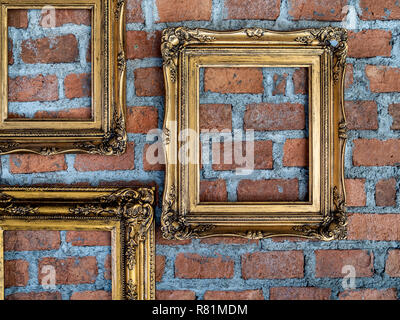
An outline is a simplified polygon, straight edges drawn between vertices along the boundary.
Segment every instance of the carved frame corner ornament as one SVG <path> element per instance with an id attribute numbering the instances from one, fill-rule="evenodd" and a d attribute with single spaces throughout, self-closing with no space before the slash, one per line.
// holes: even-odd
<path id="1" fill-rule="evenodd" d="M 252 239 L 259 239 L 277 236 L 294 236 L 328 241 L 346 238 L 347 217 L 344 178 L 344 156 L 347 137 L 347 126 L 344 108 L 344 80 L 348 47 L 346 29 L 330 27 L 281 32 L 258 28 L 250 28 L 233 31 L 217 31 L 176 27 L 163 30 L 161 47 L 166 91 L 166 109 L 163 132 L 167 136 L 164 140 L 166 171 L 161 227 L 163 236 L 168 239 L 203 238 L 213 236 L 236 236 Z M 288 66 L 307 67 L 309 76 L 309 105 L 312 110 L 310 118 L 310 168 L 313 173 L 310 177 L 309 202 L 227 202 L 217 203 L 199 201 L 199 164 L 181 163 L 177 160 L 179 149 L 185 144 L 198 155 L 199 142 L 178 141 L 177 137 L 182 130 L 189 129 L 199 132 L 198 124 L 200 68 L 214 67 L 237 67 L 254 66 L 261 67 Z"/>
<path id="2" fill-rule="evenodd" d="M 9 188 L 0 188 L 0 245 L 2 241 L 2 231 L 7 230 L 101 230 L 111 231 L 112 245 L 112 298 L 116 300 L 122 299 L 137 300 L 155 300 L 155 257 L 154 212 L 155 188 L 135 187 L 128 187 L 120 189 L 115 187 L 89 188 L 73 187 L 69 188 L 11 187 Z M 4 274 L 0 269 L 0 286 L 3 290 L 0 294 L 4 299 Z M 1 246 L 0 251 L 0 266 L 4 260 Z"/>
<path id="3" fill-rule="evenodd" d="M 0 88 L 2 98 L 0 117 L 0 154 L 23 153 L 30 153 L 48 156 L 69 153 L 84 153 L 104 155 L 121 155 L 126 151 L 127 143 L 127 135 L 125 122 L 126 114 L 126 67 L 125 30 L 126 0 L 85 0 L 80 1 L 40 0 L 34 2 L 27 0 L 0 0 L 1 12 L 0 38 L 3 50 L 1 50 L 0 78 L 3 85 Z M 57 8 L 68 9 L 84 8 L 92 11 L 92 93 L 92 118 L 87 120 L 57 119 L 53 120 L 21 119 L 8 119 L 8 77 L 7 44 L 8 37 L 7 12 L 12 9 L 38 9 L 50 5 Z"/>

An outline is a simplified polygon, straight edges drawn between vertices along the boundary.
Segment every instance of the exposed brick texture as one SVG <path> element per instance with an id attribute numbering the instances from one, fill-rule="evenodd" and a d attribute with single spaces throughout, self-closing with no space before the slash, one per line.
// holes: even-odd
<path id="1" fill-rule="evenodd" d="M 27 285 L 29 280 L 29 264 L 27 261 L 18 259 L 20 260 L 4 260 L 4 284 L 5 288 L 13 287 L 17 286 L 18 287 L 23 287 Z"/>
<path id="2" fill-rule="evenodd" d="M 126 125 L 128 133 L 140 133 L 147 134 L 150 130 L 158 128 L 158 113 L 157 108 L 150 106 L 140 106 L 138 107 L 128 107 L 127 110 L 127 120 L 126 118 L 127 125 Z"/>
<path id="3" fill-rule="evenodd" d="M 400 140 L 391 139 L 387 140 L 367 139 L 354 139 L 353 160 L 353 166 L 379 166 L 394 165 L 400 161 Z M 373 154 L 370 150 L 374 150 Z"/>
<path id="4" fill-rule="evenodd" d="M 111 233 L 107 231 L 68 231 L 66 237 L 66 241 L 70 243 L 74 246 L 111 246 Z"/>
<path id="5" fill-rule="evenodd" d="M 157 57 L 161 54 L 160 50 L 161 40 L 161 32 L 154 32 L 150 33 L 143 31 L 127 31 L 127 54 L 127 59 L 141 59 L 151 57 Z"/>
<path id="6" fill-rule="evenodd" d="M 93 291 L 75 292 L 73 293 L 70 299 L 73 300 L 111 300 L 111 292 L 109 292 L 100 290 L 98 291 Z"/>
<path id="7" fill-rule="evenodd" d="M 60 248 L 60 236 L 59 232 L 55 231 L 4 231 L 4 251 L 25 251 L 48 250 L 54 250 Z"/>
<path id="8" fill-rule="evenodd" d="M 7 18 L 8 26 L 10 27 L 26 29 L 28 26 L 28 11 L 25 9 L 12 9 L 8 11 Z"/>
<path id="9" fill-rule="evenodd" d="M 400 250 L 390 250 L 388 254 L 387 261 L 386 259 L 385 273 L 391 277 L 400 277 Z"/>
<path id="10" fill-rule="evenodd" d="M 67 76 L 66 77 L 64 81 L 65 92 L 65 96 L 69 99 L 85 97 L 87 97 L 91 96 L 91 75 L 89 74 L 71 74 Z"/>
<path id="11" fill-rule="evenodd" d="M 226 184 L 225 180 L 219 179 L 220 180 L 212 181 L 201 181 L 200 184 L 200 201 L 203 202 L 226 202 L 227 200 L 227 195 Z"/>
<path id="12" fill-rule="evenodd" d="M 194 292 L 189 290 L 157 290 L 156 293 L 156 300 L 195 300 L 196 296 Z"/>
<path id="13" fill-rule="evenodd" d="M 340 21 L 344 18 L 346 14 L 343 10 L 343 7 L 347 5 L 347 0 L 293 0 L 289 0 L 289 13 L 293 18 L 295 20 L 308 20 L 331 21 Z"/>
<path id="14" fill-rule="evenodd" d="M 55 9 L 55 18 L 54 22 L 56 27 L 71 23 L 77 25 L 84 25 L 91 26 L 91 14 L 90 10 L 76 9 Z M 44 27 L 48 26 L 46 17 L 49 13 L 48 11 L 44 10 L 41 15 L 41 19 L 39 24 Z"/>
<path id="15" fill-rule="evenodd" d="M 371 0 L 360 0 L 360 7 L 362 11 L 361 18 L 363 20 L 383 20 L 400 19 L 400 5 L 396 1 L 390 0 L 383 0 L 379 1 Z"/>
<path id="16" fill-rule="evenodd" d="M 32 154 L 22 154 L 20 155 L 10 155 L 10 172 L 17 174 L 32 173 L 49 172 L 62 171 L 67 169 L 67 165 L 65 161 L 65 155 L 44 156 Z"/>
<path id="17" fill-rule="evenodd" d="M 377 105 L 375 101 L 345 101 L 345 111 L 348 123 L 348 129 L 353 130 L 374 130 L 378 129 L 378 122 Z"/>
<path id="18" fill-rule="evenodd" d="M 51 101 L 58 100 L 58 88 L 57 77 L 54 75 L 42 76 L 44 75 L 39 75 L 35 77 L 18 77 L 9 79 L 9 89 L 8 100 L 11 102 L 18 101 L 22 102 L 37 101 Z"/>
<path id="19" fill-rule="evenodd" d="M 157 67 L 152 67 L 150 68 L 142 68 L 134 70 L 134 74 L 136 93 L 137 96 L 160 96 L 164 95 L 163 74 L 161 68 Z"/>
<path id="20" fill-rule="evenodd" d="M 144 18 L 142 9 L 141 4 L 142 0 L 127 0 L 126 5 L 127 10 L 126 11 L 126 21 L 127 23 L 131 23 L 144 22 Z"/>
<path id="21" fill-rule="evenodd" d="M 350 206 L 365 206 L 366 204 L 365 180 L 366 179 L 345 179 L 345 185 L 346 191 L 348 198 L 347 205 Z"/>
<path id="22" fill-rule="evenodd" d="M 309 146 L 308 139 L 287 139 L 284 145 L 284 149 L 283 166 L 291 166 L 304 167 L 308 166 L 309 162 L 309 158 L 308 154 Z"/>
<path id="23" fill-rule="evenodd" d="M 294 201 L 299 200 L 298 189 L 298 179 L 282 180 L 275 179 L 265 180 L 249 180 L 245 179 L 240 181 L 238 187 L 237 191 L 238 195 L 238 201 L 256 201 L 260 202 L 265 201 Z"/>
<path id="24" fill-rule="evenodd" d="M 207 130 L 219 130 L 217 131 L 226 130 L 232 130 L 232 106 L 228 104 L 201 104 L 199 113 L 200 119 L 199 121 L 200 129 Z"/>
<path id="25" fill-rule="evenodd" d="M 378 181 L 376 185 L 376 205 L 379 206 L 395 206 L 396 204 L 396 180 L 393 178 L 389 179 L 386 179 Z"/>
<path id="26" fill-rule="evenodd" d="M 393 121 L 391 127 L 392 130 L 400 130 L 400 103 L 396 104 L 390 104 L 388 108 L 389 113 L 392 118 Z"/>
<path id="27" fill-rule="evenodd" d="M 380 290 L 374 289 L 366 289 L 350 291 L 345 291 L 339 294 L 339 299 L 342 300 L 397 300 L 397 296 L 396 289 L 392 288 L 388 289 L 384 289 Z"/>
<path id="28" fill-rule="evenodd" d="M 17 293 L 11 294 L 7 296 L 6 295 L 6 300 L 61 300 L 61 293 L 59 292 L 29 292 L 25 293 L 23 292 L 19 292 Z"/>
<path id="29" fill-rule="evenodd" d="M 331 293 L 331 289 L 327 288 L 305 287 L 274 287 L 270 289 L 270 300 L 329 300 Z"/>
<path id="30" fill-rule="evenodd" d="M 372 92 L 400 92 L 400 83 L 398 80 L 400 76 L 400 68 L 396 68 L 384 66 L 367 65 L 365 68 L 365 73 L 370 82 L 370 88 Z"/>
<path id="31" fill-rule="evenodd" d="M 348 221 L 348 240 L 366 240 L 389 241 L 400 241 L 400 217 L 395 214 L 350 214 Z"/>
<path id="32" fill-rule="evenodd" d="M 349 31 L 349 49 L 348 53 L 349 57 L 362 58 L 372 57 L 379 56 L 386 56 L 390 57 L 392 48 L 391 43 L 392 36 L 391 32 L 383 30 L 362 30 L 364 31 L 357 32 Z"/>
<path id="33" fill-rule="evenodd" d="M 308 91 L 308 69 L 306 68 L 298 68 L 293 74 L 293 78 L 294 90 L 295 94 L 306 94 Z"/>
<path id="34" fill-rule="evenodd" d="M 227 9 L 227 15 L 226 19 L 239 19 L 243 20 L 245 19 L 270 20 L 274 20 L 278 18 L 280 13 L 280 0 L 273 0 L 266 2 L 262 0 L 228 0 L 223 4 Z"/>
<path id="35" fill-rule="evenodd" d="M 212 0 L 156 0 L 159 18 L 158 22 L 173 22 L 191 20 L 208 20 L 211 18 L 211 14 Z"/>
<path id="36" fill-rule="evenodd" d="M 206 291 L 204 295 L 204 300 L 264 300 L 264 298 L 262 290 L 246 290 L 244 291 Z"/>
<path id="37" fill-rule="evenodd" d="M 155 280 L 156 282 L 160 282 L 164 273 L 165 269 L 165 264 L 166 258 L 165 256 L 157 255 L 156 258 L 156 273 Z"/>

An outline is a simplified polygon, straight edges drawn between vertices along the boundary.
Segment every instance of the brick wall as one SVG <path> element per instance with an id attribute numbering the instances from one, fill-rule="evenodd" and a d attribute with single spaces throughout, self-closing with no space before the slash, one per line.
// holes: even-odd
<path id="1" fill-rule="evenodd" d="M 160 32 L 164 27 L 181 25 L 225 30 L 256 26 L 279 30 L 286 30 L 333 25 L 340 26 L 347 13 L 347 24 L 354 27 L 350 32 L 345 100 L 350 132 L 345 157 L 349 213 L 348 240 L 325 243 L 295 238 L 280 238 L 255 241 L 233 238 L 215 238 L 199 240 L 166 241 L 157 232 L 157 299 L 379 299 L 399 299 L 400 281 L 400 200 L 399 193 L 400 131 L 400 6 L 396 0 L 240 0 L 128 0 L 127 30 L 128 48 L 127 90 L 129 146 L 127 153 L 120 157 L 104 157 L 84 155 L 65 155 L 50 157 L 23 155 L 1 156 L 2 184 L 25 185 L 44 183 L 80 183 L 96 185 L 137 181 L 157 183 L 162 193 L 164 175 L 162 166 L 148 164 L 143 156 L 151 141 L 147 141 L 144 133 L 153 128 L 161 127 L 164 114 L 164 93 L 160 51 Z M 345 290 L 342 285 L 344 265 L 353 265 L 357 276 L 354 290 Z M 294 83 L 294 73 L 286 78 L 287 83 Z M 8 255 L 6 260 L 20 260 L 19 256 Z M 21 57 L 14 55 L 9 58 L 17 63 Z M 26 253 L 24 257 L 29 260 L 35 255 Z M 158 206 L 156 219 L 159 223 L 160 210 Z M 36 287 L 35 292 L 44 291 Z M 232 123 L 238 120 L 233 116 Z"/>

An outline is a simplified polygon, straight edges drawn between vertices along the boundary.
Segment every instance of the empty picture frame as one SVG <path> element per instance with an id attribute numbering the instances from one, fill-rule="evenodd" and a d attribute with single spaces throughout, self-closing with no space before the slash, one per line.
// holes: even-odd
<path id="1" fill-rule="evenodd" d="M 0 39 L 1 43 L 0 88 L 1 99 L 0 126 L 0 154 L 21 153 L 32 153 L 46 155 L 65 153 L 85 153 L 107 155 L 119 155 L 125 152 L 127 140 L 125 125 L 125 69 L 126 65 L 125 52 L 125 14 L 126 2 L 119 0 L 37 0 L 33 1 L 23 0 L 1 0 Z M 37 67 L 43 74 L 36 78 L 31 74 L 21 74 L 21 67 L 18 71 L 18 80 L 13 79 L 13 87 L 20 86 L 24 82 L 41 82 L 44 92 L 35 93 L 39 103 L 49 95 L 52 88 L 61 91 L 60 87 L 66 79 L 59 78 L 46 81 L 48 77 L 57 75 L 48 74 L 50 66 L 63 73 L 74 71 L 72 64 L 90 62 L 90 81 L 81 74 L 76 75 L 67 81 L 74 86 L 78 81 L 83 81 L 83 87 L 91 102 L 91 115 L 87 118 L 78 118 L 74 117 L 58 118 L 54 116 L 58 111 L 47 112 L 47 117 L 31 117 L 9 116 L 9 87 L 11 83 L 8 72 L 10 68 L 19 66 L 9 66 L 10 57 L 14 62 L 21 61 L 21 48 L 16 47 L 13 53 L 8 52 L 9 41 L 8 36 L 9 27 L 14 28 L 21 38 L 28 42 L 28 54 L 37 54 L 38 49 L 43 50 L 47 56 L 53 57 L 50 62 L 37 59 L 33 62 L 29 61 L 26 63 L 39 63 Z M 73 11 L 88 10 L 91 35 L 87 57 L 81 44 L 79 34 L 75 35 L 68 34 L 71 29 L 69 23 L 81 26 Z M 22 29 L 9 24 L 8 17 L 11 10 L 22 12 L 26 10 L 42 12 L 42 16 L 38 18 L 30 13 L 24 24 L 35 29 L 38 34 L 32 39 Z M 66 55 L 72 50 L 79 51 L 79 57 L 67 63 L 60 63 L 56 57 Z M 49 26 L 44 26 L 42 21 L 52 14 L 55 15 L 48 18 Z M 71 10 L 72 14 L 61 14 L 57 11 Z M 63 107 L 62 93 L 57 96 L 62 100 L 56 101 Z M 72 47 L 71 42 L 77 42 L 78 49 Z M 69 41 L 62 42 L 62 37 L 70 37 Z M 56 43 L 63 43 L 62 47 L 58 48 Z M 71 99 L 77 98 L 72 92 Z"/>
<path id="2" fill-rule="evenodd" d="M 169 239 L 180 239 L 216 236 L 239 236 L 252 239 L 257 239 L 275 236 L 296 236 L 329 240 L 345 238 L 347 220 L 345 207 L 344 166 L 344 155 L 346 139 L 346 123 L 343 100 L 345 65 L 347 50 L 347 30 L 329 27 L 296 31 L 281 32 L 255 28 L 220 32 L 202 29 L 191 29 L 179 27 L 164 29 L 162 36 L 161 50 L 163 57 L 164 74 L 166 93 L 166 109 L 163 134 L 166 162 L 166 173 L 162 217 L 161 221 L 163 236 Z M 252 202 L 200 202 L 200 158 L 199 119 L 200 69 L 209 67 L 215 68 L 268 67 L 282 68 L 287 67 L 308 68 L 309 178 L 309 200 L 296 202 L 280 201 Z M 198 134 L 193 139 L 183 132 L 189 131 Z"/>
<path id="3" fill-rule="evenodd" d="M 64 187 L 60 188 L 50 187 L 0 187 L 0 299 L 4 299 L 4 277 L 3 232 L 10 230 L 63 230 L 110 231 L 112 245 L 112 300 L 155 300 L 155 255 L 154 210 L 155 188 L 133 187 L 118 188 L 114 187 Z"/>

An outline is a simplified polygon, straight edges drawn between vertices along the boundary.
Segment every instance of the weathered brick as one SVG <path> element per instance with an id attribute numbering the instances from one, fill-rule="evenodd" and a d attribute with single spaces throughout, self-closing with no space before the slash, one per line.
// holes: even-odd
<path id="1" fill-rule="evenodd" d="M 47 250 L 55 250 L 59 248 L 61 240 L 60 237 L 60 233 L 57 231 L 31 231 L 25 230 L 21 231 L 4 231 L 4 251 L 24 251 Z"/>
<path id="2" fill-rule="evenodd" d="M 105 279 L 108 280 L 112 280 L 112 258 L 111 254 L 108 254 L 105 259 L 104 262 L 104 268 L 105 270 L 103 274 Z"/>
<path id="3" fill-rule="evenodd" d="M 49 172 L 62 171 L 67 170 L 67 166 L 64 155 L 45 156 L 32 154 L 14 154 L 9 157 L 10 168 L 10 172 L 14 174 L 36 173 L 45 172 Z"/>
<path id="4" fill-rule="evenodd" d="M 200 129 L 213 130 L 232 130 L 232 105 L 226 104 L 201 104 L 199 114 L 199 123 Z"/>
<path id="5" fill-rule="evenodd" d="M 107 157 L 99 155 L 83 154 L 78 154 L 75 159 L 74 168 L 78 171 L 97 171 L 108 170 L 112 171 L 121 170 L 133 170 L 135 166 L 134 165 L 134 142 L 129 142 L 127 145 L 127 149 L 125 153 L 119 156 L 107 156 Z"/>
<path id="6" fill-rule="evenodd" d="M 8 97 L 9 102 L 20 102 L 43 101 L 53 101 L 58 100 L 58 81 L 56 75 L 50 75 L 44 76 L 40 74 L 40 75 L 33 77 L 29 77 L 25 76 L 13 78 L 9 78 L 9 82 Z"/>
<path id="7" fill-rule="evenodd" d="M 69 99 L 85 97 L 91 97 L 91 73 L 85 74 L 70 74 L 65 77 L 64 82 L 65 96 Z"/>
<path id="8" fill-rule="evenodd" d="M 339 293 L 339 300 L 397 300 L 397 296 L 396 289 L 392 288 L 388 289 L 368 289 L 354 290 L 349 290 Z"/>
<path id="9" fill-rule="evenodd" d="M 126 7 L 126 22 L 129 23 L 139 23 L 144 22 L 144 18 L 142 10 L 141 5 L 142 0 L 127 0 Z"/>
<path id="10" fill-rule="evenodd" d="M 102 290 L 97 290 L 99 291 L 88 291 L 74 292 L 71 296 L 70 300 L 111 300 L 112 298 L 111 292 L 106 291 Z"/>
<path id="11" fill-rule="evenodd" d="M 375 101 L 345 101 L 345 110 L 347 121 L 347 128 L 351 130 L 378 130 L 378 120 L 377 105 Z"/>
<path id="12" fill-rule="evenodd" d="M 162 234 L 160 228 L 156 228 L 156 244 L 159 245 L 178 246 L 183 245 L 187 245 L 191 243 L 192 241 L 191 239 L 179 240 L 172 240 L 164 239 L 162 236 Z"/>
<path id="13" fill-rule="evenodd" d="M 249 180 L 245 179 L 240 181 L 237 190 L 237 195 L 238 201 L 253 201 L 257 202 L 270 201 L 294 201 L 299 200 L 298 185 L 298 179 L 290 179 L 286 180 L 282 179 L 260 180 Z"/>
<path id="14" fill-rule="evenodd" d="M 346 89 L 351 87 L 354 81 L 354 76 L 353 74 L 354 68 L 352 64 L 346 64 L 345 77 L 345 87 Z"/>
<path id="15" fill-rule="evenodd" d="M 28 10 L 24 9 L 10 9 L 12 10 L 8 10 L 7 17 L 8 23 L 8 27 L 22 28 L 25 29 L 28 27 Z"/>
<path id="16" fill-rule="evenodd" d="M 301 130 L 305 129 L 306 120 L 305 117 L 305 109 L 302 104 L 294 103 L 283 103 L 279 104 L 265 103 L 261 103 L 257 104 L 247 104 L 244 119 L 244 129 L 253 129 L 257 131 L 276 130 Z"/>
<path id="17" fill-rule="evenodd" d="M 263 291 L 260 289 L 256 290 L 252 290 L 236 291 L 206 291 L 204 295 L 204 300 L 264 300 Z"/>
<path id="18" fill-rule="evenodd" d="M 165 265 L 166 257 L 161 255 L 156 255 L 156 268 L 155 272 L 156 274 L 155 276 L 156 282 L 160 282 L 162 279 L 165 269 Z"/>
<path id="19" fill-rule="evenodd" d="M 161 32 L 159 31 L 150 32 L 140 31 L 127 31 L 127 42 L 126 40 L 127 46 L 126 50 L 127 54 L 127 59 L 141 59 L 151 57 L 157 57 L 161 56 L 160 45 L 161 47 Z"/>
<path id="20" fill-rule="evenodd" d="M 385 273 L 391 277 L 400 277 L 400 250 L 393 249 L 388 252 L 387 261 L 386 259 Z"/>
<path id="21" fill-rule="evenodd" d="M 220 143 L 212 143 L 212 154 L 213 162 L 212 166 L 213 170 L 233 170 L 242 168 L 259 170 L 266 169 L 273 169 L 273 155 L 272 153 L 273 145 L 271 140 L 262 140 L 258 141 L 254 141 L 253 146 L 250 145 L 251 142 L 240 142 L 228 143 L 226 147 L 224 142 Z M 242 152 L 238 152 L 240 147 Z M 251 161 L 253 157 L 254 163 Z M 255 149 L 250 150 L 250 147 Z"/>
<path id="22" fill-rule="evenodd" d="M 43 64 L 56 63 L 69 63 L 77 61 L 79 55 L 78 46 L 78 42 L 74 35 L 70 34 L 50 38 L 30 39 L 22 41 L 21 48 L 21 57 L 23 61 L 28 64 L 45 63 Z"/>
<path id="23" fill-rule="evenodd" d="M 70 243 L 73 246 L 111 246 L 111 233 L 107 231 L 68 231 L 66 235 L 66 241 Z"/>
<path id="24" fill-rule="evenodd" d="M 34 119 L 65 119 L 84 120 L 91 119 L 92 117 L 92 111 L 91 107 L 80 107 L 82 108 L 64 109 L 66 110 L 54 111 L 37 111 L 34 115 Z M 7 117 L 11 118 L 10 115 Z"/>
<path id="25" fill-rule="evenodd" d="M 55 9 L 55 28 L 66 24 L 84 25 L 91 26 L 91 11 L 83 9 Z M 48 20 L 49 10 L 42 10 L 40 24 L 43 27 L 54 27 L 49 25 L 50 18 Z"/>
<path id="26" fill-rule="evenodd" d="M 400 140 L 392 139 L 387 140 L 367 139 L 357 139 L 353 141 L 354 145 L 353 152 L 353 166 L 392 166 L 399 162 L 400 162 Z"/>
<path id="27" fill-rule="evenodd" d="M 26 292 L 28 293 L 23 292 L 19 292 L 12 294 L 9 295 L 4 298 L 7 300 L 62 300 L 62 297 L 60 292 L 56 291 L 57 292 Z"/>
<path id="28" fill-rule="evenodd" d="M 211 16 L 212 4 L 212 0 L 156 0 L 156 5 L 157 5 L 159 20 L 156 22 L 177 22 L 191 20 L 210 20 Z"/>
<path id="29" fill-rule="evenodd" d="M 149 68 L 139 68 L 134 71 L 134 82 L 137 96 L 164 96 L 164 82 L 162 69 L 158 67 L 151 67 Z"/>
<path id="30" fill-rule="evenodd" d="M 370 82 L 370 90 L 377 93 L 386 92 L 400 92 L 400 68 L 394 68 L 386 66 L 367 65 L 365 68 L 365 72 Z"/>
<path id="31" fill-rule="evenodd" d="M 349 31 L 348 38 L 348 56 L 356 58 L 365 58 L 379 56 L 385 56 L 390 57 L 391 55 L 392 45 L 391 47 L 392 34 L 390 31 L 380 30 L 364 30 L 357 32 Z"/>
<path id="32" fill-rule="evenodd" d="M 295 70 L 292 77 L 294 86 L 294 90 L 295 94 L 307 94 L 308 92 L 308 68 L 300 68 Z"/>
<path id="33" fill-rule="evenodd" d="M 400 130 L 400 103 L 396 103 L 398 104 L 393 104 L 389 105 L 388 109 L 389 113 L 393 120 L 391 127 L 392 130 Z"/>
<path id="34" fill-rule="evenodd" d="M 295 20 L 306 20 L 329 21 L 341 21 L 346 15 L 346 11 L 342 9 L 347 5 L 347 0 L 288 0 L 289 8 L 289 13 L 293 18 Z"/>
<path id="35" fill-rule="evenodd" d="M 342 273 L 342 268 L 346 265 L 354 266 L 357 277 L 367 277 L 372 276 L 374 271 L 373 262 L 373 254 L 365 250 L 316 250 L 315 253 L 316 262 L 315 271 L 315 277 L 320 278 L 324 277 L 335 278 L 342 278 L 345 274 Z"/>
<path id="36" fill-rule="evenodd" d="M 365 180 L 366 179 L 345 179 L 346 197 L 346 205 L 349 206 L 365 206 L 366 204 Z"/>
<path id="37" fill-rule="evenodd" d="M 156 293 L 156 300 L 195 300 L 196 296 L 194 292 L 189 290 L 157 290 Z"/>
<path id="38" fill-rule="evenodd" d="M 225 202 L 228 200 L 227 195 L 226 184 L 225 180 L 219 179 L 218 180 L 212 181 L 200 181 L 200 201 L 203 202 Z"/>
<path id="39" fill-rule="evenodd" d="M 5 288 L 16 287 L 23 287 L 27 286 L 29 279 L 29 265 L 28 261 L 22 260 L 4 260 L 4 284 Z"/>
<path id="40" fill-rule="evenodd" d="M 270 300 L 329 300 L 331 293 L 331 288 L 303 287 L 272 287 L 270 290 Z"/>
<path id="41" fill-rule="evenodd" d="M 242 67 L 238 67 L 236 68 L 232 67 L 230 68 L 205 68 L 204 75 L 204 90 L 220 93 L 264 93 L 262 68 Z"/>
<path id="42" fill-rule="evenodd" d="M 361 18 L 363 20 L 383 20 L 400 19 L 400 5 L 397 1 L 391 0 L 382 0 L 378 1 L 374 0 L 361 0 L 359 5 L 362 11 Z"/>
<path id="43" fill-rule="evenodd" d="M 8 65 L 10 65 L 14 64 L 13 53 L 13 43 L 12 39 L 8 39 Z"/>
<path id="44" fill-rule="evenodd" d="M 309 163 L 309 146 L 308 139 L 288 139 L 285 141 L 284 148 L 283 165 L 285 166 L 308 167 Z"/>
<path id="45" fill-rule="evenodd" d="M 202 256 L 198 254 L 190 253 L 179 253 L 175 260 L 175 277 L 179 278 L 190 279 L 204 279 L 227 278 L 232 278 L 234 271 L 234 261 L 230 257 L 226 257 L 219 255 L 216 257 L 210 257 Z"/>
<path id="46" fill-rule="evenodd" d="M 143 150 L 143 170 L 146 171 L 165 171 L 165 161 L 163 145 L 162 143 L 156 143 L 154 144 L 145 144 Z"/>
<path id="47" fill-rule="evenodd" d="M 43 258 L 39 260 L 38 273 L 39 283 L 42 283 L 43 279 L 47 274 L 40 271 L 47 265 L 55 267 L 56 281 L 56 285 L 63 284 L 74 284 L 95 283 L 98 274 L 98 270 L 96 257 L 90 256 L 86 256 L 84 257 L 74 257 L 63 259 L 61 259 L 50 257 Z"/>
<path id="48" fill-rule="evenodd" d="M 272 94 L 273 96 L 278 95 L 285 95 L 286 90 L 286 86 L 288 74 L 286 73 L 282 74 L 284 75 L 276 74 L 274 74 L 273 79 L 273 87 Z"/>
<path id="49" fill-rule="evenodd" d="M 127 116 L 126 125 L 128 133 L 142 133 L 147 134 L 150 130 L 158 128 L 158 111 L 156 107 L 150 106 L 137 106 L 133 107 L 127 107 Z"/>
<path id="50" fill-rule="evenodd" d="M 274 20 L 278 18 L 280 13 L 280 0 L 272 0 L 268 1 L 260 0 L 225 0 L 224 6 L 227 10 L 227 19 L 239 19 L 246 20 L 244 19 L 270 20 Z"/>
<path id="51" fill-rule="evenodd" d="M 257 252 L 244 254 L 241 259 L 242 261 L 242 275 L 243 279 L 277 279 L 300 278 L 304 277 L 304 257 L 302 251 L 272 251 L 268 252 Z"/>
<path id="52" fill-rule="evenodd" d="M 376 192 L 375 197 L 377 207 L 378 206 L 395 206 L 396 204 L 396 181 L 395 177 L 390 179 L 383 179 L 377 182 L 376 187 Z"/>
<path id="53" fill-rule="evenodd" d="M 364 213 L 362 214 L 350 214 L 348 218 L 348 240 L 365 240 L 388 241 L 400 241 L 400 214 L 368 214 Z"/>

